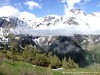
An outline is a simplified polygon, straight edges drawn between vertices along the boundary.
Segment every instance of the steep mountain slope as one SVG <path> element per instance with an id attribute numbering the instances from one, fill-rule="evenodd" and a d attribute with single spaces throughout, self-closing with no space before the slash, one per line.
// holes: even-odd
<path id="1" fill-rule="evenodd" d="M 35 47 L 40 49 L 46 52 L 52 51 L 53 53 L 57 55 L 61 58 L 65 56 L 69 57 L 69 56 L 75 60 L 77 62 L 83 64 L 81 63 L 86 63 L 86 58 L 85 60 L 86 55 L 85 50 L 91 50 L 94 46 L 100 42 L 100 35 L 97 35 L 100 29 L 99 27 L 100 21 L 99 23 L 100 15 L 99 17 L 96 13 L 89 15 L 91 14 L 86 14 L 82 11 L 79 9 L 73 9 L 69 11 L 68 14 L 64 15 L 65 16 L 49 15 L 48 16 L 41 18 L 36 18 L 35 20 L 31 20 L 26 18 L 6 17 L 0 17 L 0 48 L 4 48 L 6 43 L 9 48 L 11 45 L 11 41 L 16 40 L 18 44 L 20 49 L 22 49 L 26 46 L 24 45 L 30 45 L 31 47 Z M 97 26 L 95 26 L 95 23 L 97 23 Z"/>
<path id="2" fill-rule="evenodd" d="M 58 53 L 65 54 L 69 51 L 72 51 L 74 49 L 77 53 L 79 50 L 79 52 L 84 49 L 92 50 L 90 49 L 96 44 L 100 42 L 100 36 L 98 35 L 90 35 L 92 34 L 91 32 L 96 29 L 93 29 L 94 25 L 91 24 L 97 21 L 94 21 L 92 23 L 91 19 L 93 20 L 94 18 L 99 22 L 98 20 L 100 17 L 99 15 L 98 17 L 96 13 L 95 13 L 91 15 L 85 13 L 79 9 L 73 9 L 69 11 L 68 14 L 64 15 L 65 16 L 49 15 L 43 18 L 38 18 L 35 20 L 30 20 L 25 18 L 7 17 L 1 17 L 0 20 L 0 41 L 1 43 L 6 42 L 6 43 L 10 42 L 10 39 L 9 34 L 14 34 L 17 40 L 20 39 L 19 45 L 21 46 L 19 47 L 24 47 L 26 43 L 27 44 L 34 46 L 32 47 L 37 47 L 43 49 L 44 51 L 48 51 L 50 50 L 54 52 L 54 53 Z M 99 23 L 98 24 L 97 22 L 97 27 L 94 28 L 98 29 L 98 27 Z M 96 32 L 92 33 L 95 34 L 96 34 Z M 62 35 L 61 36 L 61 37 L 58 36 Z"/>

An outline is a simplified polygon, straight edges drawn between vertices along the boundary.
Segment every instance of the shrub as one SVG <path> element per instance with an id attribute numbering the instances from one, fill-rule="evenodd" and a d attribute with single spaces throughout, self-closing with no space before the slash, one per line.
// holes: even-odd
<path id="1" fill-rule="evenodd" d="M 41 54 L 36 54 L 35 58 L 34 56 L 33 59 L 32 63 L 39 66 L 48 66 L 49 64 L 47 60 L 47 57 L 45 55 Z"/>

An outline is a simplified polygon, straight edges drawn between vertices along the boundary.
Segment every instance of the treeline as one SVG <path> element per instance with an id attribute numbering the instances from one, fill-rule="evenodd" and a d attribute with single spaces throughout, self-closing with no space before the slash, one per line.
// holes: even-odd
<path id="1" fill-rule="evenodd" d="M 87 51 L 87 61 L 89 61 L 91 65 L 91 63 L 96 63 L 100 64 L 100 43 L 98 44 L 97 44 L 90 49 L 92 50 Z"/>
<path id="2" fill-rule="evenodd" d="M 4 57 L 5 58 L 10 59 L 14 62 L 15 61 L 23 61 L 31 63 L 35 65 L 47 67 L 50 66 L 52 68 L 57 68 L 61 67 L 66 68 L 77 68 L 80 66 L 78 64 L 73 61 L 70 57 L 68 58 L 66 58 L 66 57 L 61 60 L 62 59 L 58 59 L 60 58 L 51 52 L 45 53 L 47 52 L 42 52 L 44 51 L 36 48 L 34 48 L 30 45 L 26 45 L 23 49 L 19 50 L 18 48 L 18 44 L 15 42 L 14 42 L 10 45 L 12 46 L 8 49 L 7 50 L 6 45 L 4 49 L 0 50 L 0 54 L 1 56 L 0 57 Z"/>

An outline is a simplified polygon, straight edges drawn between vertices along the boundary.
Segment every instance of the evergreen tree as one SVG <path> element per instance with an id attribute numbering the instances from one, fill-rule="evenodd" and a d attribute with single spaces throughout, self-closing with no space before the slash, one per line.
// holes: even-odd
<path id="1" fill-rule="evenodd" d="M 64 59 L 62 61 L 62 67 L 68 69 L 69 68 L 69 64 L 65 56 Z"/>
<path id="2" fill-rule="evenodd" d="M 14 62 L 15 59 L 15 55 L 17 52 L 18 44 L 15 42 L 11 42 L 11 46 L 10 49 L 11 53 L 11 57 Z"/>
<path id="3" fill-rule="evenodd" d="M 56 68 L 60 67 L 62 63 L 61 62 L 59 58 L 55 55 L 50 59 L 50 65 L 52 68 Z"/>
<path id="4" fill-rule="evenodd" d="M 32 50 L 33 52 L 32 48 L 30 48 L 27 44 L 24 49 L 22 54 L 23 60 L 31 62 L 30 61 L 33 55 L 32 52 L 33 54 Z"/>
<path id="5" fill-rule="evenodd" d="M 69 57 L 68 60 L 69 66 L 68 64 L 69 68 L 78 68 L 79 67 L 77 63 L 73 62 L 75 61 Z"/>
<path id="6" fill-rule="evenodd" d="M 38 52 L 32 62 L 34 64 L 40 66 L 48 66 L 49 64 L 47 60 L 47 56 L 43 55 L 45 54 L 40 54 Z"/>
<path id="7" fill-rule="evenodd" d="M 78 64 L 73 61 L 74 60 L 69 57 L 67 61 L 66 56 L 62 61 L 62 67 L 67 69 L 70 68 L 78 68 L 80 66 Z"/>

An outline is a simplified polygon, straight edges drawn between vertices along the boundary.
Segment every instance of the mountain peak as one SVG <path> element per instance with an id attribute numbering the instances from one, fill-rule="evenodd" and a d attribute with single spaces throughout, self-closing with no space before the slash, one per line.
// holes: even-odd
<path id="1" fill-rule="evenodd" d="M 85 12 L 80 9 L 72 9 L 68 12 L 70 12 L 76 15 L 82 14 L 86 15 Z"/>

